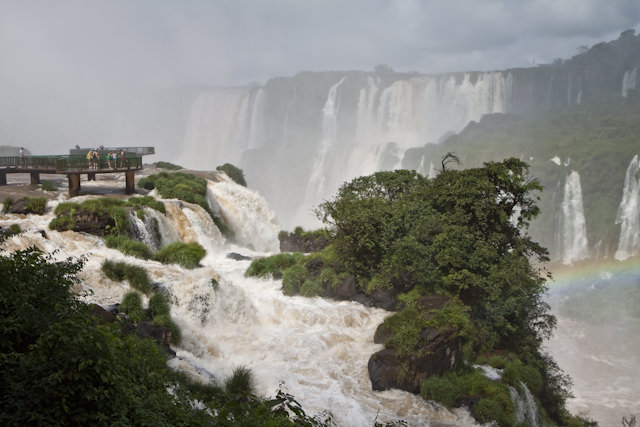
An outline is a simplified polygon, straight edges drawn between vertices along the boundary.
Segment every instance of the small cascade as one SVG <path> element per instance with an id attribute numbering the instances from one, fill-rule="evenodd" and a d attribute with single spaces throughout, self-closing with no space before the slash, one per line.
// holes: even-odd
<path id="1" fill-rule="evenodd" d="M 161 244 L 161 237 L 159 231 L 159 225 L 156 219 L 155 223 L 152 217 L 147 216 L 147 212 L 152 209 L 142 210 L 144 216 L 144 220 L 139 218 L 136 211 L 130 211 L 128 217 L 131 231 L 135 238 L 145 244 L 154 251 L 160 248 Z"/>
<path id="2" fill-rule="evenodd" d="M 629 90 L 635 90 L 637 82 L 637 68 L 632 68 L 634 69 L 626 71 L 623 77 L 622 86 L 622 96 L 625 97 L 628 95 Z"/>
<path id="3" fill-rule="evenodd" d="M 580 174 L 576 171 L 573 171 L 567 176 L 564 188 L 564 196 L 561 207 L 560 218 L 560 233 L 559 233 L 562 263 L 567 265 L 577 261 L 583 260 L 588 257 L 588 242 L 586 232 L 586 223 L 584 214 L 582 194 L 580 180 Z"/>
<path id="4" fill-rule="evenodd" d="M 207 190 L 207 197 L 212 210 L 218 213 L 233 232 L 238 243 L 246 246 L 250 246 L 255 250 L 266 252 L 277 252 L 279 248 L 279 242 L 277 236 L 280 229 L 275 215 L 269 207 L 265 199 L 257 193 L 243 186 L 237 184 L 225 175 L 221 175 L 224 181 L 220 182 L 208 181 Z"/>
<path id="5" fill-rule="evenodd" d="M 617 250 L 614 257 L 618 260 L 624 260 L 637 254 L 640 247 L 640 178 L 639 174 L 640 166 L 638 155 L 635 155 L 627 168 L 622 195 L 622 199 L 619 206 L 616 218 L 615 223 L 621 225 L 619 242 Z"/>
<path id="6" fill-rule="evenodd" d="M 172 221 L 175 232 L 179 239 L 187 243 L 196 242 L 200 244 L 207 250 L 207 255 L 219 251 L 224 244 L 225 240 L 210 216 L 201 206 L 176 200 L 164 200 L 168 217 Z"/>
<path id="7" fill-rule="evenodd" d="M 524 383 L 520 381 L 520 393 L 514 387 L 508 386 L 511 398 L 515 406 L 516 412 L 516 423 L 523 423 L 528 426 L 532 427 L 536 427 L 540 426 L 540 417 L 536 402 L 530 391 Z"/>

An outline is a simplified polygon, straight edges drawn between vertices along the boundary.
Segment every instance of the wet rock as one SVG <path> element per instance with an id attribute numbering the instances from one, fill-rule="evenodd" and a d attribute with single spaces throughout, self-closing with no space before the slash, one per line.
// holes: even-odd
<path id="1" fill-rule="evenodd" d="M 249 260 L 253 259 L 251 257 L 240 254 L 239 253 L 231 252 L 226 255 L 227 258 L 232 259 L 238 261 Z"/>
<path id="2" fill-rule="evenodd" d="M 426 327 L 420 333 L 420 344 L 413 352 L 411 356 L 401 357 L 395 348 L 386 348 L 372 355 L 368 364 L 370 378 L 374 390 L 383 390 L 395 388 L 419 394 L 421 382 L 433 375 L 440 375 L 447 371 L 456 369 L 461 361 L 461 356 L 463 340 L 458 335 L 458 331 L 451 328 L 443 329 L 432 327 Z M 437 310 L 441 309 L 450 301 L 449 297 L 438 295 L 431 295 L 421 298 L 422 311 Z M 384 343 L 393 337 L 394 332 L 385 328 L 383 324 L 377 328 L 374 338 L 375 343 Z"/>
<path id="3" fill-rule="evenodd" d="M 317 232 L 303 233 L 286 233 L 284 232 L 279 234 L 280 248 L 280 252 L 299 252 L 308 253 L 320 251 L 326 247 L 329 243 L 328 239 L 324 234 Z"/>

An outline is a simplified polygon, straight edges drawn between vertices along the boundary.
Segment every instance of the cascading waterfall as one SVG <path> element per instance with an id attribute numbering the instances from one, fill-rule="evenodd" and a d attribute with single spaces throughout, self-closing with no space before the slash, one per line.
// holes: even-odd
<path id="1" fill-rule="evenodd" d="M 628 95 L 629 90 L 635 90 L 637 82 L 637 68 L 633 68 L 632 70 L 626 71 L 623 77 L 622 86 L 622 96 L 625 97 Z"/>
<path id="2" fill-rule="evenodd" d="M 331 148 L 336 144 L 338 132 L 337 119 L 338 109 L 337 102 L 338 88 L 344 82 L 346 78 L 342 78 L 339 82 L 332 86 L 329 92 L 326 102 L 322 111 L 322 132 L 321 141 L 313 163 L 307 186 L 306 194 L 311 202 L 319 200 L 327 196 L 327 190 L 325 181 L 328 174 L 326 169 L 327 157 L 329 156 Z"/>
<path id="3" fill-rule="evenodd" d="M 619 242 L 617 250 L 614 257 L 618 260 L 624 260 L 637 254 L 640 248 L 640 174 L 639 176 L 640 164 L 638 155 L 635 155 L 627 168 L 622 195 L 622 199 L 619 206 L 616 218 L 615 223 L 621 225 Z"/>
<path id="4" fill-rule="evenodd" d="M 586 259 L 588 256 L 588 242 L 586 234 L 586 223 L 584 214 L 582 193 L 580 181 L 580 174 L 576 171 L 572 171 L 566 178 L 564 189 L 564 196 L 561 207 L 560 228 L 559 238 L 563 264 L 571 264 L 574 262 Z"/>
<path id="5" fill-rule="evenodd" d="M 318 204 L 334 193 L 344 181 L 380 170 L 390 170 L 398 167 L 409 148 L 420 147 L 429 142 L 436 142 L 444 135 L 462 130 L 471 120 L 478 120 L 486 113 L 509 112 L 513 81 L 511 72 L 492 72 L 434 76 L 412 76 L 391 81 L 374 74 L 363 77 L 346 73 L 337 77 L 330 87 L 319 89 L 320 81 L 293 78 L 258 86 L 208 90 L 198 97 L 192 107 L 183 144 L 184 150 L 177 160 L 182 166 L 208 170 L 228 161 L 247 171 L 249 181 L 271 204 L 285 228 L 299 225 L 316 227 L 318 223 L 309 213 Z M 282 197 L 282 188 L 287 188 L 288 197 Z"/>
<path id="6" fill-rule="evenodd" d="M 233 232 L 237 241 L 244 245 L 250 246 L 257 251 L 266 252 L 274 252 L 279 250 L 279 242 L 276 236 L 280 230 L 276 217 L 267 204 L 263 197 L 248 188 L 236 184 L 229 178 L 223 175 L 222 182 L 208 181 L 207 191 L 209 203 L 213 210 L 219 213 Z"/>
<path id="7" fill-rule="evenodd" d="M 514 387 L 508 386 L 511 398 L 516 408 L 516 423 L 522 423 L 531 427 L 538 427 L 540 424 L 540 418 L 538 409 L 534 398 L 527 386 L 522 382 L 520 380 L 520 393 Z"/>

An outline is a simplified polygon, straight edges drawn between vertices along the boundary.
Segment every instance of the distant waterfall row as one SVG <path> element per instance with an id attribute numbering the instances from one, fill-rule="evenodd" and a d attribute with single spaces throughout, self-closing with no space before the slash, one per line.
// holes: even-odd
<path id="1" fill-rule="evenodd" d="M 182 165 L 198 169 L 212 169 L 228 161 L 244 169 L 251 187 L 263 194 L 278 213 L 282 222 L 290 226 L 316 223 L 309 214 L 313 207 L 332 195 L 342 183 L 354 177 L 397 167 L 407 149 L 437 141 L 449 133 L 459 131 L 471 121 L 477 121 L 486 113 L 509 112 L 513 78 L 509 72 L 474 73 L 437 76 L 410 76 L 393 80 L 370 73 L 326 73 L 332 78 L 308 79 L 303 75 L 288 79 L 275 79 L 264 86 L 210 89 L 198 96 L 191 109 L 181 155 L 177 160 Z"/>

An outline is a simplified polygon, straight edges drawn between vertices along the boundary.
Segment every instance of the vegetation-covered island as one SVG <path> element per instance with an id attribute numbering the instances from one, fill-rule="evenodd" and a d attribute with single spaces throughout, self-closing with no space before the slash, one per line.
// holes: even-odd
<path id="1" fill-rule="evenodd" d="M 335 198 L 320 205 L 315 213 L 326 224 L 330 242 L 325 248 L 306 256 L 298 253 L 286 253 L 254 261 L 246 274 L 260 276 L 282 274 L 284 292 L 288 294 L 317 295 L 356 300 L 395 311 L 377 330 L 375 340 L 386 347 L 369 360 L 369 372 L 374 389 L 398 388 L 421 394 L 426 399 L 438 401 L 448 407 L 467 406 L 480 423 L 495 421 L 500 425 L 528 425 L 532 418 L 551 425 L 589 425 L 589 421 L 571 415 L 564 407 L 571 383 L 541 346 L 553 331 L 555 320 L 543 298 L 548 274 L 544 267 L 548 252 L 527 234 L 528 223 L 540 212 L 536 202 L 541 186 L 528 176 L 528 164 L 512 158 L 499 162 L 490 162 L 479 168 L 463 170 L 443 170 L 432 180 L 412 171 L 379 172 L 355 179 L 340 188 Z M 522 420 L 514 399 L 529 392 L 536 399 L 537 411 Z M 497 378 L 489 379 L 477 365 L 491 366 Z"/>

